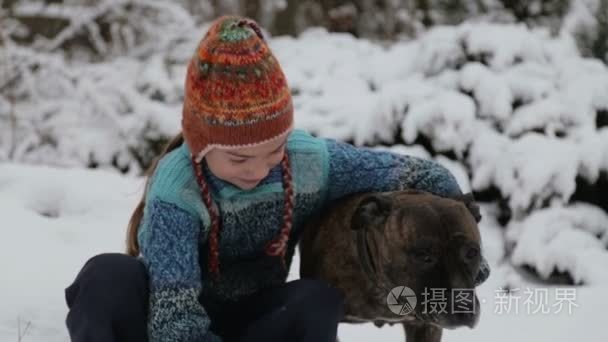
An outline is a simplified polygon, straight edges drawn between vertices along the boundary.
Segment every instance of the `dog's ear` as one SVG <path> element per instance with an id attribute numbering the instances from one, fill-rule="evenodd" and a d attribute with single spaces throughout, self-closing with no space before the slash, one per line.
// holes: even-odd
<path id="1" fill-rule="evenodd" d="M 481 214 L 479 205 L 476 203 L 473 195 L 471 191 L 468 193 L 459 195 L 451 197 L 449 197 L 453 199 L 462 202 L 474 218 L 478 224 L 481 220 L 482 216 Z"/>
<path id="2" fill-rule="evenodd" d="M 392 206 L 392 201 L 388 196 L 381 194 L 373 194 L 366 197 L 360 201 L 351 219 L 351 229 L 356 230 L 366 228 L 383 226 L 391 212 Z"/>

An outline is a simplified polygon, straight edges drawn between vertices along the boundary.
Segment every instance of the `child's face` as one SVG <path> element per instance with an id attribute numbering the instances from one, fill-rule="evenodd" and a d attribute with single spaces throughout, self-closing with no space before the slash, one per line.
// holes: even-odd
<path id="1" fill-rule="evenodd" d="M 259 145 L 252 147 L 233 149 L 213 149 L 205 155 L 205 159 L 210 170 L 215 176 L 236 186 L 244 190 L 249 190 L 254 188 L 260 181 L 266 177 L 271 169 L 280 163 L 284 155 L 287 136 L 285 137 Z"/>

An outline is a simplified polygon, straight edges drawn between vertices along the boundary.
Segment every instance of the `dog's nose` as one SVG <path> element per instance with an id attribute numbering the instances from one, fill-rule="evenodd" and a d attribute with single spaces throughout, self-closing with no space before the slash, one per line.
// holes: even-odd
<path id="1" fill-rule="evenodd" d="M 444 328 L 451 329 L 455 329 L 459 327 L 466 326 L 472 329 L 477 325 L 479 318 L 479 310 L 474 312 L 460 313 L 456 313 L 448 316 L 445 320 L 442 320 L 441 325 Z"/>
<path id="2" fill-rule="evenodd" d="M 467 304 L 467 310 L 460 312 L 455 312 L 455 318 L 461 325 L 465 325 L 472 329 L 475 327 L 478 322 L 479 318 L 480 310 L 480 304 L 478 298 L 475 296 L 472 301 Z"/>
<path id="3" fill-rule="evenodd" d="M 477 325 L 479 318 L 479 313 L 477 310 L 474 312 L 464 314 L 461 318 L 462 322 L 462 323 L 472 329 L 473 328 Z"/>
<path id="4" fill-rule="evenodd" d="M 468 313 L 466 314 L 461 314 L 461 318 L 460 316 L 457 321 L 457 325 L 463 326 L 463 325 L 468 327 L 472 329 L 475 327 L 478 321 L 478 315 L 476 315 L 472 313 Z"/>

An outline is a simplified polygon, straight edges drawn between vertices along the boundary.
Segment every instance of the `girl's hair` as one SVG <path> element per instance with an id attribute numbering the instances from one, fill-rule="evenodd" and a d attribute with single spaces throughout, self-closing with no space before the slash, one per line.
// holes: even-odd
<path id="1" fill-rule="evenodd" d="M 293 209 L 295 200 L 291 170 L 287 151 L 285 151 L 281 162 L 282 170 L 282 179 L 285 197 L 283 216 L 283 226 L 280 231 L 278 236 L 269 243 L 266 247 L 266 253 L 273 256 L 278 256 L 282 258 L 282 263 L 285 268 L 285 256 L 288 240 L 292 226 Z M 202 163 L 197 163 L 192 155 L 192 163 L 203 202 L 209 213 L 211 224 L 209 238 L 209 271 L 216 279 L 219 275 L 219 246 L 220 216 L 218 208 L 213 202 L 208 184 L 203 174 Z M 137 239 L 138 228 L 142 218 L 145 204 L 146 192 L 145 190 L 142 199 L 134 211 L 128 224 L 127 243 L 127 253 L 133 256 L 137 256 L 140 251 Z M 165 155 L 181 145 L 184 140 L 183 135 L 180 131 L 165 147 L 163 151 L 153 162 L 145 173 L 147 177 L 146 184 L 146 190 L 160 159 Z"/>
<path id="2" fill-rule="evenodd" d="M 127 227 L 126 252 L 132 256 L 138 256 L 140 251 L 137 236 L 139 226 L 142 219 L 148 187 L 151 177 L 154 173 L 160 159 L 165 155 L 178 147 L 183 143 L 184 139 L 182 132 L 181 132 L 166 144 L 159 156 L 155 158 L 150 166 L 144 173 L 147 178 L 144 193 L 141 200 L 132 214 Z"/>

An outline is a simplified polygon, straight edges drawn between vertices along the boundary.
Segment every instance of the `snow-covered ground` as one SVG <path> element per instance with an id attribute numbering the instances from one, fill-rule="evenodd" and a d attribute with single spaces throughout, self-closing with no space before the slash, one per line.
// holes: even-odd
<path id="1" fill-rule="evenodd" d="M 27 330 L 20 340 L 26 342 L 64 342 L 69 340 L 64 322 L 67 311 L 63 292 L 86 260 L 95 254 L 123 250 L 126 223 L 143 189 L 143 178 L 124 177 L 108 171 L 29 166 L 6 163 L 0 165 L 0 213 L 2 217 L 0 228 L 0 342 L 19 341 L 19 328 Z M 604 342 L 608 340 L 608 331 L 605 327 L 605 309 L 608 304 L 606 285 L 599 277 L 592 285 L 573 287 L 541 284 L 513 268 L 504 257 L 503 233 L 492 217 L 492 206 L 483 207 L 484 219 L 481 225 L 485 253 L 492 266 L 492 276 L 477 291 L 483 306 L 480 322 L 474 330 L 463 328 L 444 332 L 444 341 L 496 341 L 534 341 L 569 342 L 577 338 L 583 338 L 588 342 Z M 371 324 L 355 325 L 342 324 L 338 330 L 341 341 L 349 342 L 378 341 L 404 341 L 401 326 L 377 328 Z M 290 274 L 290 279 L 297 278 L 297 258 Z M 509 287 L 513 296 L 507 296 L 502 289 Z M 540 254 L 538 258 L 551 258 Z M 531 257 L 523 253 L 522 258 Z"/>

